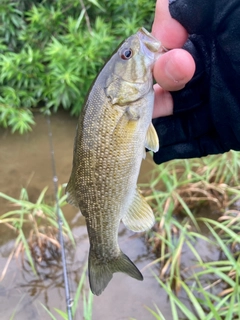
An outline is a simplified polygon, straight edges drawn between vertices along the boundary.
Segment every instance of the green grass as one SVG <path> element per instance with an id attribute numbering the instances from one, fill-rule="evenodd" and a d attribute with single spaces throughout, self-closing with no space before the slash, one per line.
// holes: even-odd
<path id="1" fill-rule="evenodd" d="M 76 318 L 76 314 L 79 304 L 80 299 L 82 299 L 83 313 L 82 315 L 84 320 L 91 320 L 92 318 L 93 299 L 93 295 L 90 290 L 88 290 L 87 294 L 85 289 L 84 291 L 84 283 L 89 280 L 86 280 L 86 275 L 87 263 L 81 275 L 81 277 L 77 288 L 75 294 L 73 301 L 72 308 L 72 314 L 73 318 Z M 66 311 L 60 310 L 54 307 L 54 311 L 58 314 L 56 315 L 60 315 L 61 319 L 67 320 L 68 319 L 68 315 Z M 60 318 L 55 317 L 53 313 L 49 310 L 42 304 L 42 306 L 46 311 L 46 312 L 50 317 L 51 319 L 56 320 Z"/>
<path id="2" fill-rule="evenodd" d="M 218 320 L 240 319 L 240 288 L 239 284 L 240 270 L 240 213 L 238 203 L 240 196 L 240 191 L 238 174 L 240 161 L 239 155 L 234 152 L 222 155 L 183 161 L 173 161 L 159 166 L 151 172 L 150 182 L 141 186 L 144 194 L 155 212 L 157 222 L 153 229 L 148 235 L 148 241 L 157 258 L 150 265 L 154 264 L 159 266 L 159 273 L 155 276 L 158 283 L 165 291 L 169 300 L 173 320 L 191 319 Z M 57 226 L 54 203 L 50 205 L 46 203 L 46 188 L 41 192 L 36 202 L 29 201 L 27 191 L 23 189 L 19 199 L 15 199 L 0 192 L 0 196 L 12 204 L 14 209 L 0 216 L 0 223 L 16 232 L 16 238 L 14 247 L 0 278 L 3 278 L 13 257 L 22 253 L 32 268 L 36 272 L 36 262 L 33 254 L 35 246 L 43 246 L 49 243 L 57 249 L 59 245 L 56 238 Z M 72 308 L 73 315 L 75 315 L 81 302 L 84 320 L 92 320 L 93 297 L 90 291 L 84 292 L 84 284 L 86 280 L 86 269 L 84 269 L 76 291 Z M 212 250 L 219 253 L 219 257 L 211 260 L 202 257 L 196 246 L 200 241 L 207 246 L 211 246 Z M 67 311 L 56 309 L 50 310 L 43 306 L 50 318 L 54 319 L 58 318 L 67 319 Z M 154 318 L 164 320 L 165 316 L 156 304 L 153 309 L 146 307 L 149 312 Z M 67 222 L 63 218 L 65 235 L 73 242 L 73 238 Z M 60 187 L 59 192 L 60 205 L 64 206 L 65 198 Z M 191 264 L 186 263 L 184 255 L 186 251 L 191 254 Z M 31 232 L 25 232 L 29 227 L 29 220 L 32 227 Z"/>
<path id="3" fill-rule="evenodd" d="M 46 202 L 46 196 L 47 188 L 44 188 L 35 202 L 31 202 L 28 197 L 27 189 L 22 189 L 19 200 L 0 192 L 0 197 L 6 200 L 15 209 L 0 215 L 0 223 L 15 231 L 16 237 L 12 251 L 9 256 L 6 264 L 0 276 L 0 282 L 8 271 L 8 266 L 13 258 L 22 255 L 23 269 L 25 263 L 28 263 L 37 277 L 38 273 L 39 261 L 44 260 L 44 254 L 46 250 L 48 254 L 54 253 L 53 259 L 57 257 L 56 252 L 59 252 L 60 246 L 58 239 L 58 227 L 56 211 L 56 204 L 50 204 Z M 87 280 L 86 273 L 87 263 L 82 272 L 74 297 L 71 307 L 73 318 L 76 314 L 82 300 L 83 320 L 92 320 L 92 314 L 93 296 L 90 290 L 85 290 L 85 284 Z M 66 203 L 66 195 L 63 195 L 64 187 L 60 186 L 58 192 L 60 211 L 61 218 L 63 222 L 63 229 L 66 241 L 70 242 L 71 246 L 75 244 L 73 236 L 68 224 L 63 215 L 61 209 Z M 68 315 L 66 311 L 55 308 L 51 312 L 46 306 L 42 305 L 50 319 L 68 319 Z M 16 307 L 10 319 L 15 319 L 17 308 Z M 41 252 L 42 256 L 38 256 Z"/>
<path id="4" fill-rule="evenodd" d="M 23 188 L 20 195 L 19 200 L 0 192 L 0 197 L 8 201 L 8 202 L 14 209 L 5 213 L 0 215 L 0 224 L 4 225 L 15 232 L 17 236 L 16 237 L 14 246 L 5 266 L 0 276 L 0 281 L 3 279 L 7 271 L 9 265 L 13 257 L 17 257 L 21 254 L 26 258 L 34 273 L 36 274 L 36 263 L 39 257 L 35 256 L 36 248 L 39 248 L 38 252 L 42 252 L 51 246 L 56 251 L 58 251 L 60 247 L 58 240 L 58 226 L 56 212 L 56 204 L 46 204 L 45 199 L 47 188 L 44 188 L 41 192 L 36 202 L 29 202 L 27 190 Z M 61 210 L 60 213 L 63 223 L 63 231 L 70 241 L 74 244 L 74 238 L 67 222 Z M 66 197 L 63 193 L 63 189 L 61 186 L 58 191 L 59 203 L 60 208 L 65 205 L 66 203 Z"/>
<path id="5" fill-rule="evenodd" d="M 234 151 L 220 156 L 210 156 L 202 159 L 184 160 L 176 160 L 159 166 L 153 171 L 150 184 L 142 185 L 145 195 L 153 208 L 156 216 L 157 222 L 155 227 L 149 235 L 149 241 L 157 257 L 155 264 L 159 265 L 159 276 L 155 276 L 159 284 L 166 292 L 169 298 L 173 320 L 188 319 L 195 320 L 199 319 L 216 320 L 240 319 L 240 309 L 239 305 L 240 295 L 239 277 L 240 273 L 240 245 L 240 212 L 236 202 L 240 199 L 239 174 L 240 155 Z M 219 252 L 219 258 L 215 261 L 205 261 L 195 247 L 200 239 L 206 246 L 210 245 L 215 252 Z M 189 267 L 183 268 L 182 263 L 184 250 L 191 252 L 193 262 Z M 157 319 L 166 319 L 156 305 L 154 310 L 148 308 L 149 312 Z"/>

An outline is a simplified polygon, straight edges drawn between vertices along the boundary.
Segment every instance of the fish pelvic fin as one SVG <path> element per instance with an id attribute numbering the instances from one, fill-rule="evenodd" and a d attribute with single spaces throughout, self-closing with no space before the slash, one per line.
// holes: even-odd
<path id="1" fill-rule="evenodd" d="M 151 208 L 145 199 L 140 193 L 138 189 L 137 188 L 132 202 L 128 210 L 128 211 L 124 216 L 122 220 L 125 226 L 129 229 L 135 232 L 141 232 L 145 231 L 149 229 L 154 225 L 155 219 L 153 212 Z"/>
<path id="2" fill-rule="evenodd" d="M 73 186 L 74 186 L 74 185 L 73 181 L 72 176 L 71 176 L 66 188 L 67 200 L 68 203 L 78 208 L 79 208 L 79 207 L 76 197 L 76 193 Z"/>
<path id="3" fill-rule="evenodd" d="M 132 261 L 121 251 L 120 254 L 117 258 L 112 259 L 112 260 L 105 263 L 97 259 L 90 249 L 88 266 L 89 274 L 89 280 L 90 286 L 92 293 L 98 296 L 102 293 L 109 283 L 113 276 L 113 273 L 118 272 L 126 273 L 133 278 L 143 281 L 143 277 L 141 273 Z"/>

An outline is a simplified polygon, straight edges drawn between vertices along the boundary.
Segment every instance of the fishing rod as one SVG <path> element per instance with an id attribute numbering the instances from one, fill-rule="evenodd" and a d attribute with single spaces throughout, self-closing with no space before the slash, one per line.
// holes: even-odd
<path id="1" fill-rule="evenodd" d="M 68 276 L 66 258 L 65 252 L 64 239 L 62 229 L 63 222 L 60 214 L 60 210 L 58 192 L 58 178 L 56 172 L 56 166 L 54 150 L 53 143 L 51 125 L 50 115 L 47 115 L 48 133 L 49 141 L 51 156 L 51 160 L 53 176 L 54 191 L 56 204 L 56 210 L 58 222 L 59 234 L 59 239 L 61 250 L 61 254 L 63 269 L 63 274 L 65 289 L 65 294 L 66 304 L 68 316 L 68 320 L 73 320 L 72 311 L 73 299 L 71 298 L 70 293 L 69 281 Z"/>

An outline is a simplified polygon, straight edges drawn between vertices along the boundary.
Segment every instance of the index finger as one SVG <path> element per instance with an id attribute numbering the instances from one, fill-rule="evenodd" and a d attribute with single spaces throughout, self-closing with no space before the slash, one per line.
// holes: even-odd
<path id="1" fill-rule="evenodd" d="M 158 39 L 162 42 L 163 46 L 169 49 L 176 48 L 181 48 L 186 41 L 188 36 L 188 34 L 184 27 L 176 20 L 171 17 L 169 10 L 169 0 L 157 0 L 154 21 L 152 27 L 152 34 Z"/>

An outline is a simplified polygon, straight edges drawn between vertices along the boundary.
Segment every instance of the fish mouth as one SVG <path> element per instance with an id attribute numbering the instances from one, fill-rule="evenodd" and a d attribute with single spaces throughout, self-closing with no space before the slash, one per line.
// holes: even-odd
<path id="1" fill-rule="evenodd" d="M 146 55 L 151 59 L 155 61 L 158 57 L 167 51 L 162 45 L 160 41 L 157 39 L 149 32 L 143 27 L 142 27 L 138 30 L 137 34 L 140 41 L 142 52 Z"/>

